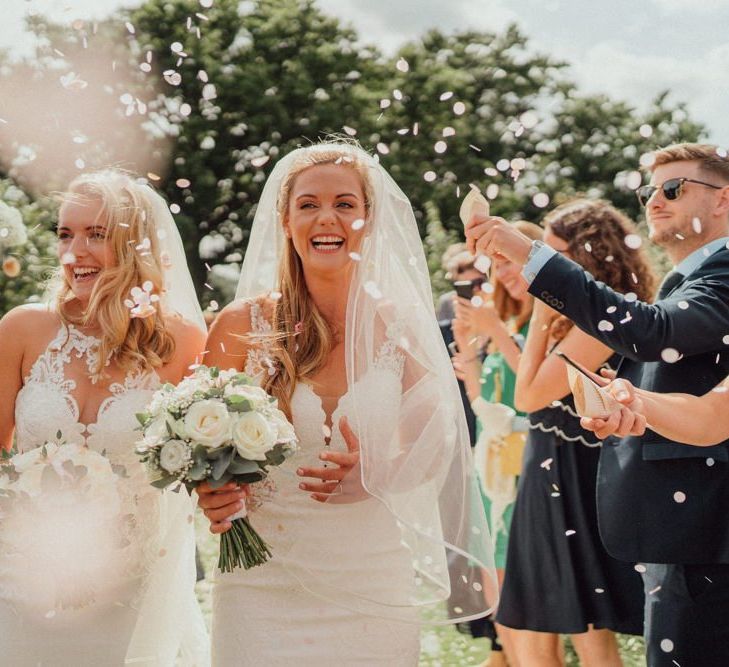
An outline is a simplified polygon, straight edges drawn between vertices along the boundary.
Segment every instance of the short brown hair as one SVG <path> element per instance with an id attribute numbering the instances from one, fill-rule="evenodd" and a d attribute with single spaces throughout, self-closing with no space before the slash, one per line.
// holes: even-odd
<path id="1" fill-rule="evenodd" d="M 678 161 L 695 161 L 699 163 L 702 171 L 720 178 L 725 182 L 729 184 L 729 158 L 727 152 L 714 145 L 694 143 L 680 143 L 671 145 L 655 151 L 653 163 L 648 167 L 651 172 L 657 166 Z"/>

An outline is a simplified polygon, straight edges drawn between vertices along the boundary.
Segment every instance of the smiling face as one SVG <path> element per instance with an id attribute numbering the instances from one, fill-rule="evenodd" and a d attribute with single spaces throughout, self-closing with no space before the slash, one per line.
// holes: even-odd
<path id="1" fill-rule="evenodd" d="M 366 217 L 365 194 L 360 175 L 355 168 L 344 163 L 338 164 L 328 163 L 308 167 L 298 174 L 290 191 L 284 222 L 284 230 L 301 260 L 305 273 L 333 275 L 351 267 L 353 261 L 349 253 L 358 253 L 367 228 Z"/>
<path id="2" fill-rule="evenodd" d="M 515 263 L 505 258 L 498 257 L 493 260 L 493 274 L 497 281 L 501 283 L 508 294 L 514 299 L 518 301 L 522 301 L 528 297 L 528 284 L 522 274 L 521 269 L 521 265 Z"/>
<path id="3" fill-rule="evenodd" d="M 650 199 L 646 207 L 646 217 L 649 228 L 649 238 L 656 243 L 668 249 L 684 245 L 690 251 L 695 244 L 691 241 L 709 234 L 713 225 L 713 214 L 720 191 L 699 184 L 687 182 L 683 184 L 681 195 L 675 200 L 670 202 L 659 188 L 667 180 L 674 178 L 689 178 L 719 185 L 724 185 L 718 178 L 703 171 L 697 161 L 680 160 L 656 166 L 651 175 L 650 183 L 659 187 Z M 700 224 L 694 223 L 694 218 L 699 220 Z"/>
<path id="4" fill-rule="evenodd" d="M 63 202 L 59 212 L 57 253 L 62 265 L 64 276 L 74 296 L 83 304 L 87 304 L 91 296 L 92 290 L 103 270 L 116 264 L 115 258 L 108 236 L 107 224 L 100 216 L 102 205 L 101 199 L 84 197 L 76 201 L 72 200 Z"/>

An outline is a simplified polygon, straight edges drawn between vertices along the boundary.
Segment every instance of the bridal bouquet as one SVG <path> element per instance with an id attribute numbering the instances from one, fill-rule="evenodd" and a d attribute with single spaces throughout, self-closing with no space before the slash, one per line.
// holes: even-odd
<path id="1" fill-rule="evenodd" d="M 118 490 L 118 480 L 126 474 L 123 467 L 114 465 L 103 455 L 78 444 L 62 443 L 60 432 L 57 437 L 60 443 L 48 442 L 38 447 L 13 456 L 4 452 L 0 466 L 0 577 L 10 595 L 54 614 L 56 608 L 77 608 L 93 602 L 117 567 L 120 549 L 118 525 L 123 521 L 123 509 Z"/>
<path id="2" fill-rule="evenodd" d="M 162 488 L 181 483 L 190 491 L 206 480 L 212 488 L 218 488 L 230 481 L 246 484 L 262 481 L 267 476 L 269 467 L 279 465 L 296 451 L 297 440 L 293 427 L 276 405 L 276 401 L 247 376 L 234 370 L 221 371 L 214 367 L 199 366 L 193 374 L 176 385 L 166 384 L 154 394 L 146 412 L 137 415 L 144 436 L 137 442 L 136 451 L 147 468 L 153 487 Z M 222 572 L 231 572 L 236 567 L 249 568 L 266 562 L 271 555 L 270 549 L 249 523 L 245 509 L 232 517 L 232 528 L 221 536 L 220 552 L 218 566 Z"/>

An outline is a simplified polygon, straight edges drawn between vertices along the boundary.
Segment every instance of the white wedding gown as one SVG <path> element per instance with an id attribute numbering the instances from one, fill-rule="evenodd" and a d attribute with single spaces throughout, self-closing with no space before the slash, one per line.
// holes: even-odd
<path id="1" fill-rule="evenodd" d="M 213 663 L 215 667 L 274 666 L 321 667 L 359 665 L 410 667 L 417 665 L 419 656 L 419 629 L 416 612 L 399 611 L 401 620 L 407 614 L 408 622 L 376 615 L 378 604 L 369 605 L 372 613 L 362 614 L 366 599 L 397 602 L 413 598 L 414 581 L 412 556 L 404 546 L 393 515 L 375 498 L 348 504 L 318 503 L 297 486 L 303 480 L 294 473 L 299 466 L 321 466 L 318 456 L 325 447 L 325 413 L 322 402 L 309 384 L 299 381 L 292 398 L 293 423 L 299 440 L 299 452 L 271 473 L 253 494 L 256 507 L 250 514 L 251 523 L 272 548 L 273 558 L 262 566 L 223 574 L 217 571 L 213 589 Z M 401 391 L 402 357 L 394 345 L 384 345 L 372 386 L 357 397 L 367 396 L 373 419 L 385 424 L 396 423 Z M 315 595 L 302 581 L 346 582 L 354 603 L 347 609 L 347 595 L 341 596 L 342 604 L 335 604 L 325 595 Z M 348 416 L 352 390 L 342 397 L 332 415 L 330 450 L 346 451 L 346 445 L 337 426 L 340 416 Z M 266 351 L 257 348 L 250 352 L 245 371 L 252 376 L 266 366 Z M 270 329 L 255 301 L 251 306 L 253 331 L 263 333 Z M 317 542 L 316 555 L 326 546 L 327 561 L 306 558 L 306 545 Z"/>
<path id="2" fill-rule="evenodd" d="M 85 443 L 91 449 L 104 453 L 113 464 L 124 466 L 127 476 L 119 484 L 123 511 L 128 514 L 119 548 L 119 558 L 103 580 L 88 582 L 94 592 L 94 600 L 79 608 L 45 608 L 39 600 L 29 599 L 28 590 L 19 590 L 15 574 L 0 559 L 0 664 L 11 666 L 111 667 L 128 664 L 163 667 L 179 664 L 203 666 L 209 663 L 204 625 L 194 595 L 195 572 L 192 503 L 186 492 L 162 494 L 151 486 L 133 448 L 139 436 L 135 413 L 142 411 L 160 382 L 156 373 L 128 373 L 123 382 L 110 385 L 110 394 L 101 405 L 95 422 L 87 426 L 79 422 L 79 407 L 73 395 L 76 383 L 71 377 L 88 372 L 98 348 L 98 340 L 83 334 L 71 325 L 62 327 L 33 366 L 16 398 L 15 413 L 18 452 L 27 451 L 47 441 L 55 441 L 59 430 L 65 442 Z M 31 526 L 27 538 L 34 539 Z"/>

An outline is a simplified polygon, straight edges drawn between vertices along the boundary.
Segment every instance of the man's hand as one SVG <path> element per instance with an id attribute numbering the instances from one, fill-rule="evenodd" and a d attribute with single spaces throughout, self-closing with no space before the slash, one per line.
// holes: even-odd
<path id="1" fill-rule="evenodd" d="M 469 220 L 465 228 L 466 237 L 469 251 L 474 255 L 479 254 L 486 255 L 492 258 L 497 257 L 503 257 L 515 263 L 523 266 L 526 262 L 532 246 L 532 240 L 520 232 L 502 218 L 496 217 L 488 217 L 481 215 L 473 215 Z"/>
<path id="2" fill-rule="evenodd" d="M 644 434 L 647 427 L 644 405 L 635 388 L 628 380 L 619 378 L 611 380 L 604 388 L 621 404 L 619 410 L 614 411 L 607 419 L 587 418 L 581 418 L 582 427 L 595 433 L 601 439 L 611 435 L 622 437 L 633 435 L 639 436 Z"/>

